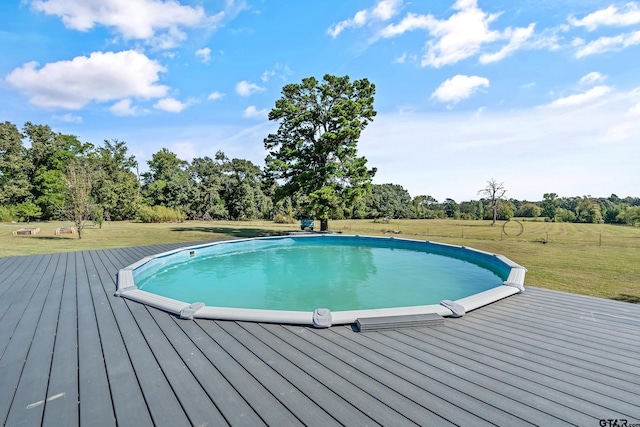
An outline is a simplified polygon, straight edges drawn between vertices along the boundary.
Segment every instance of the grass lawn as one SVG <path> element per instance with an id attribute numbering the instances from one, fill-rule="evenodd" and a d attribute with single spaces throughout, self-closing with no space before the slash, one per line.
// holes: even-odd
<path id="1" fill-rule="evenodd" d="M 379 223 L 368 220 L 329 221 L 331 230 L 345 234 L 384 235 L 462 245 L 502 254 L 528 268 L 525 285 L 640 303 L 640 228 L 599 224 L 579 224 L 514 221 L 493 225 L 488 221 L 421 220 L 395 220 Z M 83 239 L 78 240 L 76 235 L 55 236 L 56 227 L 71 227 L 70 222 L 40 222 L 29 224 L 0 223 L 0 257 L 45 253 L 160 244 L 172 242 L 187 242 L 273 235 L 297 229 L 297 224 L 278 224 L 268 221 L 233 222 L 229 221 L 197 222 L 190 221 L 179 224 L 144 224 L 129 222 L 105 222 L 102 228 L 90 225 L 83 230 Z M 23 227 L 39 227 L 41 232 L 34 236 L 12 236 L 12 232 Z"/>

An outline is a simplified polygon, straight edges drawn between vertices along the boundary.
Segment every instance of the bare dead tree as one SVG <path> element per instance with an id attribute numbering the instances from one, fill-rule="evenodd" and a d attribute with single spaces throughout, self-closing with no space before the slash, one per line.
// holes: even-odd
<path id="1" fill-rule="evenodd" d="M 502 199 L 507 190 L 504 187 L 504 183 L 502 182 L 498 183 L 493 177 L 491 180 L 487 181 L 487 186 L 484 188 L 478 191 L 478 194 L 483 196 L 490 201 L 490 206 L 492 210 L 493 218 L 492 225 L 495 225 L 497 218 L 497 210 L 499 201 Z"/>

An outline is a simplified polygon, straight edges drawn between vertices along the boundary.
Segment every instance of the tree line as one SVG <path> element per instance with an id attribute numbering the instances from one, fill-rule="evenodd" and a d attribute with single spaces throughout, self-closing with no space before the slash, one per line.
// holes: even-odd
<path id="1" fill-rule="evenodd" d="M 205 156 L 186 161 L 164 148 L 152 155 L 145 172 L 140 174 L 137 159 L 128 153 L 126 142 L 106 139 L 101 145 L 80 142 L 77 137 L 53 131 L 48 125 L 35 125 L 27 121 L 21 130 L 9 121 L 0 124 L 0 221 L 59 220 L 118 220 L 167 221 L 189 219 L 213 220 L 217 219 L 238 220 L 259 219 L 289 221 L 309 215 L 304 194 L 297 193 L 277 198 L 276 193 L 282 190 L 275 179 L 249 160 L 230 158 L 220 151 L 212 158 Z M 341 218 L 492 219 L 491 200 L 487 198 L 458 202 L 450 198 L 440 201 L 429 195 L 412 196 L 400 184 L 370 184 L 362 196 L 350 208 L 334 209 L 330 218 Z M 497 218 L 503 220 L 515 217 L 536 218 L 543 217 L 550 221 L 634 224 L 640 223 L 640 198 L 611 196 L 606 198 L 583 197 L 561 197 L 554 193 L 545 193 L 541 201 L 534 202 L 500 198 L 496 205 Z"/>

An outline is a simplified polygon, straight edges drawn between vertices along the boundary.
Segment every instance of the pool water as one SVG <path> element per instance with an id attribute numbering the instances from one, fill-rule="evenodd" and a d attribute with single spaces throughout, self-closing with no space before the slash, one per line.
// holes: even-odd
<path id="1" fill-rule="evenodd" d="M 275 310 L 312 311 L 319 307 L 328 308 L 332 311 L 355 310 L 437 304 L 444 299 L 455 300 L 500 286 L 506 277 L 501 273 L 467 260 L 422 250 L 408 249 L 391 243 L 385 248 L 343 238 L 339 239 L 322 239 L 322 244 L 315 243 L 318 239 L 287 239 L 286 244 L 269 245 L 233 246 L 217 252 L 196 251 L 195 256 L 185 261 L 165 263 L 161 268 L 135 273 L 137 288 L 159 295 L 191 303 L 203 302 L 208 306 Z"/>

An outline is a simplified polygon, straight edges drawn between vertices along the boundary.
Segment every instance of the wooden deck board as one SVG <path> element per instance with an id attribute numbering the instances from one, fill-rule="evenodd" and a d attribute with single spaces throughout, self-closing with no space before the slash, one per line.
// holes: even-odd
<path id="1" fill-rule="evenodd" d="M 76 253 L 70 253 L 65 255 L 65 279 L 58 316 L 55 342 L 51 367 L 49 375 L 49 382 L 47 396 L 56 397 L 45 402 L 42 424 L 50 426 L 59 425 L 63 426 L 67 425 L 72 426 L 79 424 L 78 402 L 79 398 L 78 387 L 78 347 L 77 332 L 78 326 L 77 319 L 76 290 Z"/>
<path id="2" fill-rule="evenodd" d="M 31 425 L 63 426 L 86 425 L 376 425 L 485 425 L 570 424 L 597 425 L 599 419 L 627 419 L 629 424 L 640 423 L 640 355 L 636 349 L 640 332 L 640 306 L 535 288 L 471 312 L 459 319 L 446 319 L 444 326 L 358 333 L 343 325 L 320 331 L 309 327 L 208 320 L 189 321 L 114 295 L 117 270 L 145 256 L 189 245 L 179 244 L 0 259 L 0 422 L 8 426 Z"/>
<path id="3" fill-rule="evenodd" d="M 7 424 L 18 426 L 29 426 L 39 424 L 42 418 L 44 403 L 47 398 L 47 390 L 55 337 L 55 333 L 59 310 L 60 301 L 65 273 L 65 264 L 60 262 L 60 255 L 56 254 L 52 257 L 49 270 L 51 274 L 43 275 L 42 290 L 44 297 L 43 304 L 37 319 L 37 324 L 26 358 L 10 411 L 7 418 Z"/>
<path id="4" fill-rule="evenodd" d="M 49 256 L 34 272 L 32 276 L 34 280 L 26 286 L 23 300 L 17 299 L 10 310 L 13 317 L 17 318 L 15 323 L 7 321 L 6 316 L 4 322 L 0 323 L 3 332 L 2 337 L 7 344 L 0 360 L 0 385 L 0 420 L 4 422 L 12 409 L 16 391 L 18 387 L 37 327 L 39 318 L 42 311 L 55 266 L 49 262 L 53 257 Z M 16 410 L 20 409 L 21 402 L 16 402 Z M 22 407 L 26 409 L 26 405 Z"/>

